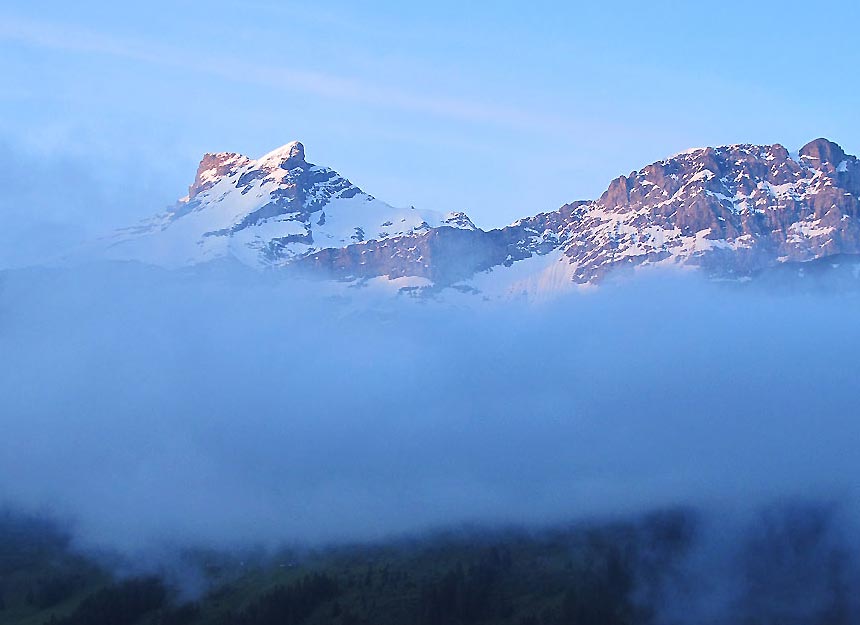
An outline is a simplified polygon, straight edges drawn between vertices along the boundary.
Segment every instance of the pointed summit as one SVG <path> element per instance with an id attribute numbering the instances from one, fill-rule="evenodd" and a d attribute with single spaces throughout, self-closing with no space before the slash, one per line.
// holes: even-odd
<path id="1" fill-rule="evenodd" d="M 799 153 L 801 157 L 812 161 L 823 162 L 828 162 L 836 166 L 846 159 L 846 154 L 842 148 L 837 144 L 825 138 L 819 138 L 810 142 L 801 148 Z"/>
<path id="2" fill-rule="evenodd" d="M 298 141 L 292 141 L 260 157 L 257 161 L 261 166 L 280 166 L 286 169 L 290 169 L 295 166 L 305 164 L 305 152 L 304 145 Z"/>

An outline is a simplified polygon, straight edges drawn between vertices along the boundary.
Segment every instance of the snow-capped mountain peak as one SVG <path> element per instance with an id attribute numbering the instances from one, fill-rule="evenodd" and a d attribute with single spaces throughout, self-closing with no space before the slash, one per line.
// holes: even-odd
<path id="1" fill-rule="evenodd" d="M 304 144 L 294 140 L 256 159 L 232 152 L 210 153 L 203 156 L 188 194 L 166 212 L 135 227 L 120 232 L 109 240 L 108 255 L 113 259 L 134 260 L 170 267 L 197 264 L 223 258 L 233 258 L 253 267 L 279 266 L 324 249 L 345 247 L 352 244 L 420 233 L 439 227 L 474 229 L 472 222 L 462 213 L 441 214 L 431 210 L 393 207 L 371 196 L 332 169 L 307 162 Z"/>

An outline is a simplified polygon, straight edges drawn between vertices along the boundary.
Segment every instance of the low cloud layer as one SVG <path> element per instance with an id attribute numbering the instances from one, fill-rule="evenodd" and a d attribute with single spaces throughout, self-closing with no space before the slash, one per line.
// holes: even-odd
<path id="1" fill-rule="evenodd" d="M 86 242 L 105 235 L 117 228 L 129 226 L 173 203 L 177 193 L 169 189 L 176 181 L 176 173 L 165 173 L 166 165 L 140 155 L 137 150 L 114 146 L 109 149 L 81 142 L 64 150 L 42 150 L 24 149 L 0 135 L 0 216 L 3 226 L 0 230 L 0 269 L 50 262 L 62 258 Z"/>
<path id="2" fill-rule="evenodd" d="M 856 500 L 858 409 L 856 362 L 860 336 L 854 329 L 860 303 L 855 296 L 772 296 L 705 285 L 689 278 L 646 280 L 562 299 L 541 307 L 512 306 L 467 310 L 405 302 L 356 309 L 338 299 L 320 299 L 309 283 L 200 279 L 126 265 L 73 270 L 9 272 L 0 280 L 0 392 L 4 435 L 0 440 L 0 501 L 15 508 L 49 513 L 74 522 L 79 543 L 133 553 L 154 547 L 268 545 L 372 539 L 459 524 L 543 524 L 685 504 L 736 512 L 786 497 L 837 499 L 852 509 Z"/>

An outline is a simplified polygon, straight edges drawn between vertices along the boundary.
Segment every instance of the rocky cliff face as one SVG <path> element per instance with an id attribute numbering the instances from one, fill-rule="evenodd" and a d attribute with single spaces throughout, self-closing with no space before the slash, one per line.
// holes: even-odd
<path id="1" fill-rule="evenodd" d="M 396 209 L 368 195 L 333 170 L 306 162 L 303 145 L 293 142 L 255 161 L 232 152 L 204 156 L 188 195 L 171 210 L 139 228 L 121 234 L 112 251 L 145 258 L 147 250 L 159 249 L 177 264 L 193 264 L 229 255 L 258 268 L 292 266 L 311 270 L 318 275 L 343 279 L 419 277 L 438 287 L 463 283 L 488 272 L 503 279 L 507 269 L 521 264 L 534 274 L 534 282 L 558 286 L 596 283 L 620 267 L 674 266 L 698 268 L 718 277 L 745 277 L 777 265 L 860 253 L 860 163 L 830 140 L 816 139 L 792 156 L 784 146 L 737 145 L 690 150 L 613 180 L 598 200 L 574 202 L 557 210 L 525 218 L 501 229 L 478 230 L 465 214 Z"/>
<path id="2" fill-rule="evenodd" d="M 562 231 L 563 251 L 575 282 L 593 282 L 620 265 L 682 264 L 701 267 L 713 274 L 724 276 L 744 275 L 784 261 L 805 261 L 838 253 L 860 253 L 860 167 L 856 158 L 845 154 L 838 145 L 820 138 L 804 146 L 794 158 L 783 146 L 740 145 L 692 150 L 614 180 L 600 199 L 577 208 Z"/>

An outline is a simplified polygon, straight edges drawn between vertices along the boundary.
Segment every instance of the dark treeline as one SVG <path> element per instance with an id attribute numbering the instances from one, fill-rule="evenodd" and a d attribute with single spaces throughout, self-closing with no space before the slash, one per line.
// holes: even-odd
<path id="1" fill-rule="evenodd" d="M 259 598 L 243 609 L 223 615 L 219 621 L 224 625 L 299 625 L 307 620 L 309 616 L 323 604 L 338 597 L 338 584 L 333 578 L 323 574 L 312 574 L 304 577 L 298 581 L 288 585 L 280 585 L 266 592 Z"/>
<path id="2" fill-rule="evenodd" d="M 22 564 L 25 551 L 33 558 L 24 569 L 6 567 L 0 584 L 4 599 L 0 607 L 0 623 L 8 625 L 508 625 L 770 625 L 776 622 L 803 625 L 848 625 L 858 622 L 856 569 L 844 544 L 836 540 L 830 512 L 826 508 L 798 507 L 765 513 L 738 541 L 730 572 L 738 590 L 724 611 L 703 620 L 696 615 L 697 576 L 703 572 L 689 568 L 689 557 L 702 539 L 700 518 L 685 512 L 662 513 L 632 522 L 580 525 L 556 531 L 447 534 L 415 541 L 278 555 L 267 563 L 241 567 L 218 579 L 213 578 L 208 591 L 191 602 L 181 600 L 180 589 L 154 576 L 111 581 L 91 563 L 75 571 L 82 560 L 70 554 L 62 540 L 25 540 L 6 549 L 6 563 Z M 684 595 L 695 600 L 674 611 L 665 609 Z"/>
<path id="3" fill-rule="evenodd" d="M 136 579 L 130 579 L 97 591 L 83 599 L 75 611 L 67 617 L 59 619 L 54 617 L 48 622 L 59 625 L 122 625 L 135 623 L 143 616 L 153 611 L 165 607 L 168 596 L 167 589 L 159 578 L 147 577 Z"/>

